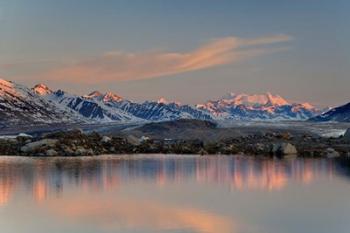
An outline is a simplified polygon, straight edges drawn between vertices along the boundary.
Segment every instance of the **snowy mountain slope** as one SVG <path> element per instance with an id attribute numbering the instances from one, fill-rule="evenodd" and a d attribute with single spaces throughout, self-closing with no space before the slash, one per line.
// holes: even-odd
<path id="1" fill-rule="evenodd" d="M 67 93 L 61 90 L 59 90 L 47 95 L 45 95 L 42 97 L 54 103 L 62 108 L 68 108 L 74 111 L 78 114 L 84 118 L 92 121 L 105 122 L 120 121 L 118 122 L 134 121 L 138 121 L 142 120 L 131 115 L 126 112 L 119 109 L 110 107 L 104 104 L 103 99 L 109 96 L 96 95 L 99 93 L 92 93 L 87 96 L 78 96 Z"/>
<path id="2" fill-rule="evenodd" d="M 58 109 L 55 104 L 53 104 L 37 95 L 33 90 L 21 85 L 1 79 L 0 80 L 0 124 L 21 124 L 48 123 L 71 122 L 76 122 L 81 120 L 76 116 L 68 111 L 62 109 Z"/>
<path id="3" fill-rule="evenodd" d="M 121 109 L 137 117 L 150 121 L 166 121 L 180 119 L 191 119 L 210 120 L 214 120 L 210 113 L 203 111 L 191 106 L 187 105 L 181 105 L 174 103 L 166 103 L 147 101 L 143 103 L 136 103 L 128 101 L 121 101 L 119 102 L 111 102 L 105 103 L 109 106 L 113 106 Z"/>
<path id="4" fill-rule="evenodd" d="M 87 95 L 81 96 L 73 95 L 60 90 L 56 91 L 52 91 L 42 84 L 39 84 L 33 90 L 44 98 L 60 107 L 62 109 L 71 109 L 84 118 L 89 120 L 101 122 L 111 122 L 116 121 L 120 122 L 141 121 L 165 121 L 179 119 L 195 119 L 212 120 L 211 114 L 187 105 L 180 105 L 173 103 L 166 103 L 151 102 L 147 101 L 143 103 L 137 103 L 126 100 L 114 93 L 110 92 L 103 94 L 99 91 L 95 91 Z"/>

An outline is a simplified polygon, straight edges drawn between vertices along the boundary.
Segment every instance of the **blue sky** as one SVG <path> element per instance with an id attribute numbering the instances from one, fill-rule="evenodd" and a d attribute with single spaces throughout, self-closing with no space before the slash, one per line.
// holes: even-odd
<path id="1" fill-rule="evenodd" d="M 286 97 L 295 101 L 308 101 L 317 105 L 337 105 L 349 101 L 350 72 L 350 39 L 349 18 L 350 2 L 345 0 L 324 1 L 320 0 L 296 1 L 278 0 L 255 1 L 211 0 L 118 0 L 59 0 L 0 0 L 0 75 L 5 78 L 30 85 L 40 82 L 46 83 L 54 89 L 60 88 L 82 94 L 90 90 L 113 91 L 125 97 L 140 101 L 147 99 L 156 99 L 162 96 L 185 103 L 195 103 L 217 98 L 228 92 L 260 93 L 269 91 Z M 258 39 L 257 43 L 250 42 Z"/>

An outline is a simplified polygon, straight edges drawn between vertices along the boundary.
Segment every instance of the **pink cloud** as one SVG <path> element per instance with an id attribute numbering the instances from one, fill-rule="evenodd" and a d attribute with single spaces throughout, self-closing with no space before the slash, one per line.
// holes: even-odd
<path id="1" fill-rule="evenodd" d="M 61 81 L 67 81 L 79 83 L 96 83 L 129 80 L 136 80 L 147 79 L 178 74 L 193 71 L 200 70 L 232 63 L 267 53 L 276 51 L 276 48 L 257 48 L 257 46 L 271 45 L 276 43 L 290 41 L 291 37 L 284 35 L 276 35 L 272 36 L 250 39 L 243 39 L 236 37 L 227 37 L 214 40 L 194 50 L 186 52 L 156 52 L 134 53 L 118 52 L 112 51 L 96 57 L 80 61 L 51 70 L 42 75 L 42 79 L 47 79 Z"/>

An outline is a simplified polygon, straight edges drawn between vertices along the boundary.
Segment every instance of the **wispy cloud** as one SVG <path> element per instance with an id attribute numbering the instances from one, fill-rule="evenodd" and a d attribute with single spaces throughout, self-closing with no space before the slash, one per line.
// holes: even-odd
<path id="1" fill-rule="evenodd" d="M 213 40 L 192 51 L 184 52 L 158 52 L 130 53 L 113 51 L 86 60 L 78 61 L 62 67 L 51 70 L 42 75 L 42 79 L 66 81 L 81 83 L 96 83 L 127 80 L 136 80 L 147 79 L 178 74 L 193 71 L 200 70 L 232 63 L 271 52 L 279 51 L 281 48 L 274 46 L 265 46 L 288 41 L 292 39 L 289 35 L 275 35 L 271 36 L 249 39 L 244 39 L 236 37 L 226 37 Z"/>

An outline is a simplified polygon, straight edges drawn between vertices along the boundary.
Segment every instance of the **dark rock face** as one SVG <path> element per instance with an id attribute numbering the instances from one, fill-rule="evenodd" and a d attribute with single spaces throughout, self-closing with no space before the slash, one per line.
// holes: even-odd
<path id="1" fill-rule="evenodd" d="M 114 102 L 110 103 L 106 103 L 107 106 L 114 107 L 121 109 L 124 111 L 129 113 L 138 118 L 153 121 L 166 121 L 180 119 L 184 118 L 185 116 L 190 119 L 213 120 L 213 117 L 207 112 L 188 105 L 180 105 L 173 103 L 166 104 L 162 103 L 152 102 L 147 101 L 141 104 L 128 101 L 125 101 L 116 103 Z"/>
<path id="2" fill-rule="evenodd" d="M 104 116 L 102 108 L 95 103 L 94 102 L 86 101 L 79 97 L 71 101 L 67 106 L 78 112 L 83 116 L 87 118 L 96 119 L 94 118 L 102 119 L 105 117 Z"/>

